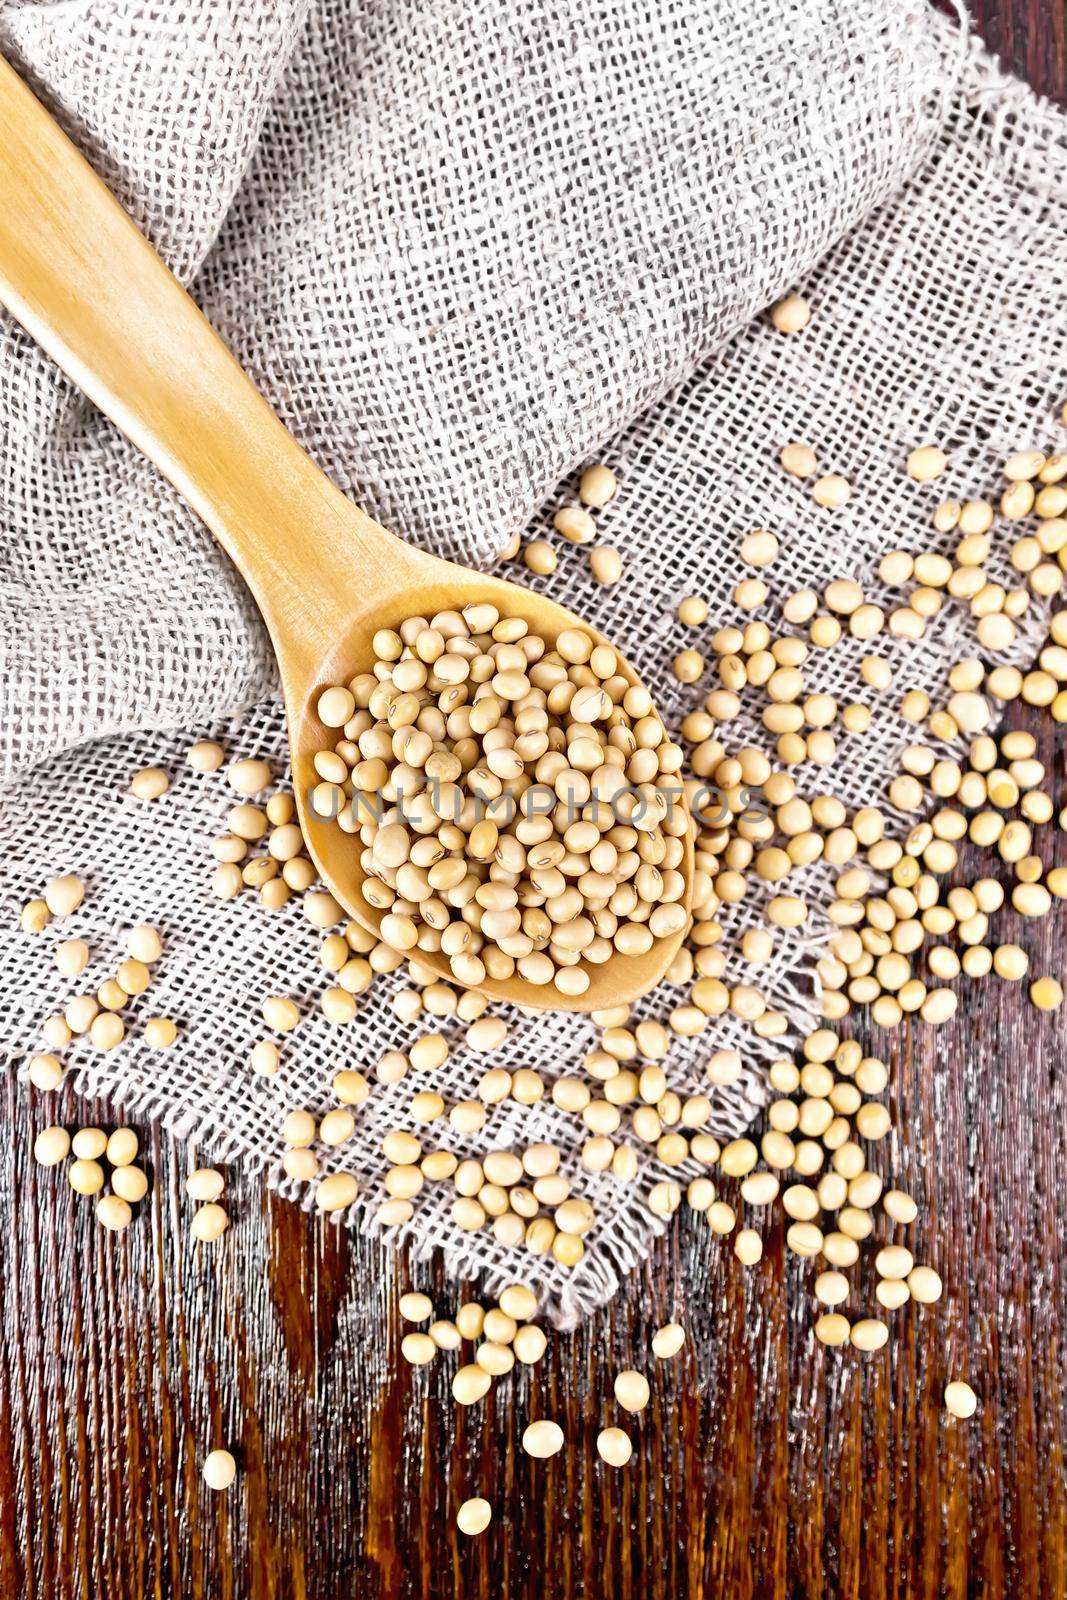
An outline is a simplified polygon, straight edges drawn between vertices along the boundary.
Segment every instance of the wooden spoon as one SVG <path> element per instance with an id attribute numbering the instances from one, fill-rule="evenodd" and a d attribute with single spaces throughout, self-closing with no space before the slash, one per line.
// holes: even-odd
<path id="1" fill-rule="evenodd" d="M 320 689 L 370 667 L 372 634 L 405 618 L 487 600 L 552 642 L 563 628 L 588 626 L 561 606 L 516 585 L 456 566 L 406 545 L 352 504 L 305 454 L 119 204 L 10 66 L 0 59 L 0 300 L 79 387 L 160 469 L 215 535 L 244 578 L 261 611 L 277 656 L 287 714 L 299 819 L 312 857 L 323 880 L 351 916 L 377 933 L 381 915 L 362 898 L 358 842 L 312 814 L 307 803 L 315 752 L 334 741 L 314 710 Z M 592 970 L 590 987 L 578 998 L 516 979 L 484 981 L 485 994 L 531 1007 L 583 1011 L 622 1004 L 644 993 L 662 976 L 682 943 L 682 934 L 656 941 L 644 956 L 616 956 Z M 419 951 L 417 957 L 448 980 L 448 958 Z M 687 907 L 692 886 L 693 851 L 690 839 L 683 865 Z M 632 668 L 620 661 L 620 672 L 638 682 Z"/>

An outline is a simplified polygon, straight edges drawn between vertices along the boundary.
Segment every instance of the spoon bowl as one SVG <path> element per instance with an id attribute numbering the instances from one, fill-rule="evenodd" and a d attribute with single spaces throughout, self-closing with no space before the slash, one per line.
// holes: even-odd
<path id="1" fill-rule="evenodd" d="M 11 67 L 0 62 L 0 301 L 93 402 L 155 463 L 217 538 L 245 580 L 261 612 L 276 653 L 286 708 L 299 821 L 319 876 L 351 917 L 378 934 L 382 915 L 364 899 L 359 841 L 311 811 L 307 797 L 316 780 L 313 757 L 332 740 L 315 711 L 320 690 L 371 668 L 373 633 L 403 620 L 484 601 L 525 622 L 551 645 L 564 628 L 582 628 L 599 643 L 609 643 L 563 607 L 516 584 L 456 566 L 405 544 L 356 507 L 307 456 L 122 208 Z M 663 976 L 682 943 L 684 928 L 633 957 L 617 953 L 590 971 L 590 987 L 578 998 L 513 977 L 479 984 L 486 995 L 536 1009 L 586 1011 L 620 1005 L 646 992 Z M 687 911 L 693 886 L 693 843 L 688 830 L 681 867 Z M 412 954 L 444 979 L 453 980 L 446 956 L 419 950 Z M 620 657 L 619 673 L 636 684 L 638 677 Z"/>
<path id="2" fill-rule="evenodd" d="M 293 776 L 300 824 L 311 856 L 324 882 L 354 919 L 378 934 L 383 913 L 364 900 L 360 841 L 314 813 L 307 798 L 319 779 L 313 764 L 316 752 L 331 747 L 338 730 L 325 728 L 315 711 L 320 692 L 330 684 L 347 682 L 356 672 L 367 670 L 374 658 L 372 640 L 377 629 L 397 626 L 406 616 L 425 616 L 474 603 L 492 603 L 504 615 L 520 618 L 551 644 L 564 629 L 581 628 L 599 645 L 611 642 L 564 607 L 517 584 L 471 571 L 414 550 L 380 529 L 381 537 L 399 547 L 399 565 L 407 576 L 394 590 L 376 593 L 373 606 L 357 613 L 357 596 L 349 595 L 351 609 L 336 641 L 320 658 L 278 649 L 289 728 Z M 580 996 L 565 996 L 550 986 L 534 985 L 519 977 L 484 980 L 477 988 L 488 997 L 532 1008 L 585 1012 L 624 1004 L 644 994 L 662 978 L 685 938 L 685 929 L 657 941 L 641 955 L 614 954 L 606 964 L 588 967 L 590 987 Z M 455 982 L 446 955 L 418 949 L 410 953 L 446 981 Z M 684 857 L 678 869 L 685 879 L 684 906 L 689 909 L 693 879 L 693 845 L 691 831 L 684 838 Z M 619 674 L 635 684 L 641 680 L 613 645 Z"/>

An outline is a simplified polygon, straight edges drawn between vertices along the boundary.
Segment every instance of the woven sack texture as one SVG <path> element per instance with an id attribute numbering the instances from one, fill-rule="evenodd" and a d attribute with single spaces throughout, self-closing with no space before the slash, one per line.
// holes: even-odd
<path id="1" fill-rule="evenodd" d="M 286 144 L 265 155 L 303 77 L 304 114 L 358 32 L 369 85 L 394 37 L 370 43 L 348 14 L 317 12 L 269 36 L 278 78 L 238 139 L 235 118 L 220 119 L 248 168 L 222 209 L 211 173 L 186 179 L 204 237 L 182 257 L 178 203 L 140 214 L 203 298 L 282 410 L 341 483 L 410 536 L 467 559 L 483 559 L 601 439 L 624 487 L 600 525 L 628 562 L 623 582 L 607 591 L 589 582 L 585 553 L 560 543 L 560 570 L 539 583 L 621 642 L 673 723 L 699 699 L 664 668 L 682 645 L 705 641 L 673 620 L 680 595 L 706 594 L 715 626 L 732 616 L 738 540 L 755 524 L 775 527 L 784 548 L 769 576 L 774 597 L 854 574 L 884 603 L 873 571 L 887 546 L 932 547 L 929 513 L 942 494 L 993 492 L 999 458 L 1021 442 L 1065 448 L 1054 410 L 1065 394 L 1064 121 L 974 51 L 961 76 L 956 36 L 896 7 L 823 11 L 784 7 L 771 8 L 760 42 L 788 52 L 780 77 L 811 117 L 852 118 L 848 131 L 793 127 L 789 161 L 772 163 L 774 96 L 730 161 L 724 157 L 752 60 L 735 52 L 754 24 L 726 6 L 705 17 L 716 74 L 701 126 L 715 150 L 689 239 L 736 205 L 737 163 L 760 173 L 764 203 L 733 219 L 750 243 L 691 301 L 679 290 L 681 259 L 659 258 L 674 352 L 653 363 L 650 326 L 622 312 L 614 323 L 592 280 L 574 294 L 572 322 L 556 325 L 567 296 L 520 324 L 541 331 L 527 346 L 477 311 L 450 352 L 400 338 L 408 302 L 381 317 L 397 337 L 364 349 L 368 317 L 339 323 L 340 289 L 318 326 L 356 342 L 305 349 L 290 304 L 325 296 L 334 254 L 307 242 L 312 213 L 278 224 L 277 245 L 310 252 L 286 274 L 241 279 L 236 237 L 255 211 L 247 190 L 272 179 L 285 214 Z M 403 977 L 378 980 L 349 1029 L 332 1028 L 314 1007 L 325 981 L 298 905 L 268 915 L 248 897 L 226 906 L 210 899 L 208 846 L 227 809 L 226 782 L 182 768 L 191 736 L 217 732 L 232 753 L 269 755 L 283 776 L 284 737 L 257 628 L 228 571 L 174 501 L 7 324 L 3 389 L 37 405 L 42 483 L 77 488 L 93 463 L 98 544 L 80 547 L 94 520 L 76 495 L 61 511 L 9 494 L 27 585 L 6 585 L 7 600 L 39 607 L 5 676 L 11 769 L 49 751 L 50 758 L 10 780 L 0 799 L 0 944 L 8 1065 L 23 1070 L 43 1017 L 114 970 L 123 925 L 157 920 L 168 942 L 153 990 L 134 1004 L 128 1043 L 105 1057 L 80 1043 L 68 1055 L 84 1085 L 203 1144 L 213 1156 L 258 1164 L 277 1182 L 281 1118 L 292 1105 L 326 1108 L 332 1074 L 412 1039 L 387 1005 Z M 662 1226 L 644 1202 L 663 1171 L 644 1149 L 640 1177 L 626 1188 L 581 1170 L 582 1125 L 546 1101 L 532 1111 L 503 1105 L 478 1136 L 426 1138 L 471 1154 L 548 1137 L 564 1150 L 563 1169 L 598 1211 L 585 1258 L 572 1272 L 497 1244 L 489 1231 L 458 1236 L 448 1218 L 450 1184 L 428 1186 L 405 1233 L 424 1251 L 440 1245 L 451 1268 L 535 1280 L 562 1322 L 605 1299 Z M 847 738 L 837 767 L 803 774 L 807 793 L 832 789 L 853 805 L 884 799 L 887 775 L 912 730 L 884 710 L 905 688 L 942 686 L 948 664 L 976 649 L 970 617 L 952 604 L 919 644 L 876 644 L 900 666 L 870 736 Z M 768 1048 L 732 1019 L 672 1047 L 667 1074 L 680 1093 L 702 1090 L 710 1050 L 733 1043 L 747 1062 L 741 1083 L 715 1095 L 713 1128 L 736 1133 L 761 1101 Z M 348 264 L 333 204 L 351 217 L 369 258 L 380 248 L 360 207 L 428 207 L 456 178 L 436 165 L 434 182 L 394 184 L 391 167 L 321 189 L 315 216 Z M 402 1120 L 416 1079 L 373 1090 L 352 1142 L 328 1160 L 360 1175 L 363 1194 L 348 1221 L 370 1228 L 382 1196 L 381 1133 Z M 499 1063 L 577 1075 L 595 1030 L 581 1018 L 515 1015 Z M 830 928 L 816 917 L 755 979 L 801 1029 L 813 1016 L 809 966 Z M 19 905 L 60 869 L 84 871 L 91 890 L 76 918 L 36 940 L 15 933 Z M 778 447 L 803 438 L 857 486 L 845 509 L 824 512 L 775 465 Z M 294 994 L 306 1014 L 275 1078 L 255 1078 L 246 1065 L 263 995 Z M 571 234 L 615 242 L 638 185 L 623 163 L 606 198 L 586 163 Z M 803 335 L 785 339 L 761 320 L 723 338 L 799 276 L 816 314 Z M 449 1104 L 471 1096 L 484 1065 L 448 1023 L 455 1049 L 432 1081 Z M 856 643 L 820 657 L 811 684 L 846 701 L 862 698 Z M 913 485 L 900 469 L 907 448 L 935 438 L 950 452 L 950 470 L 938 486 Z M 502 418 L 509 428 L 539 384 L 541 442 L 477 453 Z M 92 15 L 94 45 L 122 83 L 117 12 L 100 6 L 64 10 L 64 28 Z M 72 932 L 90 939 L 94 966 L 72 983 L 51 972 L 46 947 Z M 149 761 L 177 774 L 172 792 L 149 808 L 127 795 L 129 772 Z M 604 75 L 649 72 L 604 28 L 613 50 L 597 57 L 602 116 L 613 113 Z M 181 1040 L 165 1055 L 145 1048 L 140 1023 L 154 1013 L 179 1019 Z M 553 359 L 582 345 L 588 389 L 566 390 Z M 648 292 L 648 257 L 630 276 L 615 262 L 620 307 Z M 84 749 L 65 748 L 96 730 L 160 722 L 182 731 L 124 733 Z M 4 15 L 28 56 L 47 12 Z M 543 151 L 534 176 L 557 185 L 542 214 L 558 224 L 564 187 Z M 65 100 L 56 28 L 38 68 Z M 86 143 L 105 165 L 109 136 L 137 151 L 132 128 L 104 137 L 103 118 Z M 410 247 L 424 263 L 440 238 L 423 213 Z M 815 906 L 829 899 L 827 878 L 813 867 L 799 881 Z M 638 1013 L 662 1018 L 685 992 L 660 989 Z M 731 914 L 727 943 L 762 910 L 756 895 Z M 270 330 L 269 383 L 246 326 Z M 1013 653 L 1031 656 L 1042 629 L 1036 608 Z M 522 347 L 508 392 L 492 364 Z M 730 735 L 763 742 L 748 706 Z M 451 60 L 406 40 L 439 76 Z M 581 311 L 601 305 L 604 324 L 583 334 Z M 823 50 L 843 51 L 831 95 Z M 175 15 L 156 8 L 139 19 L 164 31 Z M 160 118 L 143 108 L 142 137 L 159 138 Z M 456 50 L 468 64 L 477 47 L 456 27 Z M 731 954 L 728 982 L 755 976 Z M 112 651 L 103 626 L 133 630 Z M 257 323 L 255 284 L 273 303 Z M 65 656 L 50 630 L 67 616 Z M 1002 527 L 994 571 L 1015 536 Z M 644 136 L 656 144 L 647 90 Z M 565 39 L 557 12 L 544 37 Z M 872 98 L 846 112 L 861 83 Z M 189 41 L 172 25 L 171 51 Z"/>
<path id="2" fill-rule="evenodd" d="M 485 562 L 579 460 L 687 374 L 901 181 L 930 147 L 949 68 L 923 9 L 886 0 L 656 0 L 489 0 L 476 8 L 460 0 L 78 0 L 74 4 L 0 7 L 0 44 L 73 134 L 316 460 L 382 522 L 427 547 L 472 562 Z M 232 713 L 271 692 L 274 665 L 254 607 L 210 537 L 152 470 L 6 317 L 0 324 L 0 775 L 105 733 Z"/>

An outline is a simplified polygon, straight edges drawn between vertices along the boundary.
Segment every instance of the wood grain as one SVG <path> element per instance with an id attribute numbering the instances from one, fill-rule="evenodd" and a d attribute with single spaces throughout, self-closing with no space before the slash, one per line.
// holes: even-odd
<path id="1" fill-rule="evenodd" d="M 1008 68 L 1050 99 L 1061 103 L 1067 100 L 1067 10 L 1061 0 L 964 0 L 975 30 Z"/>
<path id="2" fill-rule="evenodd" d="M 148 1130 L 153 1187 L 139 1224 L 117 1240 L 103 1238 L 86 1203 L 31 1160 L 32 1133 L 46 1121 L 106 1119 L 106 1108 L 1 1086 L 0 1196 L 9 1225 L 0 1231 L 0 1589 L 3 1599 L 405 1600 L 409 1597 L 644 1597 L 648 1600 L 936 1600 L 1056 1600 L 1067 1593 L 1067 1246 L 1062 1219 L 1067 1182 L 1066 1014 L 1039 1018 L 1016 987 L 992 981 L 962 987 L 962 1012 L 949 1027 L 871 1039 L 891 1059 L 894 1132 L 886 1167 L 923 1199 L 922 1252 L 940 1268 L 949 1290 L 937 1310 L 895 1316 L 890 1350 L 866 1359 L 813 1345 L 808 1269 L 785 1254 L 779 1222 L 768 1220 L 764 1262 L 745 1271 L 696 1218 L 686 1218 L 603 1316 L 554 1343 L 536 1375 L 508 1378 L 484 1405 L 456 1416 L 444 1367 L 415 1371 L 398 1362 L 397 1295 L 415 1282 L 450 1307 L 456 1294 L 432 1268 L 412 1266 L 238 1183 L 234 1227 L 214 1253 L 191 1250 L 181 1182 L 189 1154 Z M 611 1378 L 621 1364 L 646 1362 L 650 1332 L 671 1315 L 687 1324 L 690 1342 L 676 1363 L 658 1363 L 633 1462 L 618 1474 L 599 1463 L 592 1440 L 608 1419 Z M 1044 0 L 974 3 L 976 20 L 1043 92 L 1067 98 L 1062 10 Z M 1018 932 L 1038 970 L 1062 973 L 1067 910 Z M 516 1446 L 525 1420 L 550 1414 L 563 1423 L 569 1447 L 551 1462 L 531 1462 Z M 240 1458 L 239 1484 L 226 1496 L 211 1495 L 198 1474 L 203 1454 L 224 1443 Z M 1060 798 L 1067 792 L 1063 741 L 1039 713 L 1020 712 L 1012 725 L 1033 727 Z M 471 1493 L 485 1493 L 496 1507 L 492 1530 L 475 1542 L 455 1534 L 454 1510 Z M 982 1399 L 972 1423 L 947 1421 L 939 1404 L 945 1380 L 966 1373 Z M 1050 830 L 1044 850 L 1067 864 L 1067 838 Z"/>

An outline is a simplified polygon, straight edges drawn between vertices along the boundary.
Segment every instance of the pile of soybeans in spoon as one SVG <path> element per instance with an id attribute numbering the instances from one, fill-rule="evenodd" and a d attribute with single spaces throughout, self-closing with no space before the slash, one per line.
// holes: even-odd
<path id="1" fill-rule="evenodd" d="M 590 969 L 621 955 L 640 955 L 686 926 L 683 844 L 689 829 L 680 776 L 685 754 L 668 736 L 646 688 L 620 673 L 616 651 L 579 628 L 566 629 L 551 643 L 485 603 L 406 620 L 375 635 L 373 668 L 321 693 L 316 707 L 320 722 L 339 733 L 334 748 L 317 752 L 310 809 L 361 841 L 366 903 L 382 912 L 381 937 L 403 952 L 444 952 L 454 980 L 467 987 L 516 975 L 530 984 L 578 997 L 590 987 Z"/>

